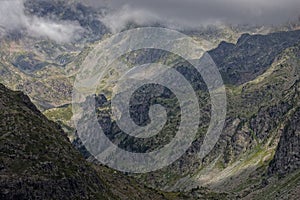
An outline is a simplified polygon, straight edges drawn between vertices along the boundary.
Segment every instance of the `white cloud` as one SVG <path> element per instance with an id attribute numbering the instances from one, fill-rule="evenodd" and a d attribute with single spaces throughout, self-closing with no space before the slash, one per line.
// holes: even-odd
<path id="1" fill-rule="evenodd" d="M 41 36 L 45 36 L 57 42 L 68 42 L 77 37 L 79 32 L 83 31 L 82 30 L 79 26 L 71 23 L 63 22 L 58 23 L 41 19 L 35 17 L 30 19 L 30 21 L 26 21 L 26 25 L 28 32 L 34 34 L 32 35 Z"/>
<path id="2" fill-rule="evenodd" d="M 108 27 L 110 27 L 111 31 L 115 33 L 121 31 L 128 23 L 129 22 L 133 22 L 139 25 L 144 25 L 150 22 L 159 21 L 161 20 L 153 14 L 155 13 L 148 12 L 147 10 L 137 9 L 133 9 L 127 5 L 125 5 L 116 12 L 113 12 L 109 13 L 103 18 L 101 19 L 104 24 Z"/>
<path id="3" fill-rule="evenodd" d="M 122 29 L 130 21 L 140 24 L 158 22 L 163 24 L 167 24 L 171 26 L 192 27 L 199 27 L 205 25 L 219 23 L 244 24 L 258 25 L 279 24 L 297 19 L 300 12 L 300 0 L 214 0 L 113 0 L 107 1 L 103 0 L 99 0 L 99 5 L 103 5 L 105 3 L 110 6 L 112 11 L 103 19 L 107 26 L 109 26 L 114 31 Z M 95 4 L 96 0 L 89 0 Z"/>
<path id="4" fill-rule="evenodd" d="M 18 29 L 23 29 L 27 31 L 31 36 L 42 37 L 46 37 L 50 39 L 60 43 L 64 42 L 68 42 L 77 37 L 79 32 L 83 29 L 78 25 L 71 22 L 56 22 L 49 20 L 32 16 L 25 15 L 24 8 L 24 0 L 2 0 L 0 3 L 0 26 L 6 31 L 12 31 Z"/>

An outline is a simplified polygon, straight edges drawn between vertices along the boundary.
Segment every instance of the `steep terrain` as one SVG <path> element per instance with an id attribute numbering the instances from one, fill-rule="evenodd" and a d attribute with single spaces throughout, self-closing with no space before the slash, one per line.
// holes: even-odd
<path id="1" fill-rule="evenodd" d="M 146 187 L 119 173 L 102 166 L 94 166 L 86 161 L 81 155 L 71 144 L 64 133 L 59 126 L 42 115 L 37 109 L 23 93 L 10 91 L 0 84 L 0 148 L 0 195 L 1 199 L 107 199 L 165 199 L 164 195 L 172 195 L 165 193 L 159 193 Z"/>
<path id="2" fill-rule="evenodd" d="M 299 169 L 300 167 L 300 163 L 299 150 L 300 146 L 299 142 L 300 138 L 300 132 L 299 128 L 300 124 L 300 120 L 299 116 L 300 112 L 299 107 L 297 109 L 291 117 L 287 122 L 284 128 L 284 132 L 281 136 L 280 141 L 278 145 L 277 150 L 273 159 L 270 165 L 269 172 L 271 174 L 277 173 L 278 175 L 283 176 L 294 171 Z"/>
<path id="3" fill-rule="evenodd" d="M 222 42 L 219 47 L 213 50 L 209 51 L 209 53 L 219 68 L 223 76 L 224 82 L 228 84 L 239 85 L 254 79 L 256 77 L 264 72 L 271 65 L 275 58 L 277 56 L 285 49 L 289 47 L 293 46 L 300 41 L 300 31 L 290 31 L 286 32 L 281 32 L 273 33 L 266 35 L 257 35 L 243 34 L 239 39 L 235 45 L 230 43 Z"/>
<path id="4" fill-rule="evenodd" d="M 75 130 L 71 121 L 72 115 L 71 97 L 73 81 L 82 62 L 97 42 L 110 33 L 98 17 L 106 13 L 102 8 L 97 11 L 77 1 L 65 1 L 27 0 L 25 4 L 26 14 L 56 20 L 66 20 L 78 23 L 85 29 L 80 39 L 68 44 L 58 44 L 44 38 L 35 38 L 20 32 L 13 33 L 0 39 L 0 82 L 12 89 L 21 90 L 27 94 L 35 104 L 48 118 L 61 124 L 61 128 L 56 124 L 47 120 L 27 98 L 19 92 L 12 92 L 0 86 L 1 130 L 1 160 L 0 164 L 1 180 L 1 198 L 27 198 L 32 195 L 41 198 L 59 198 L 67 196 L 71 198 L 84 198 L 157 199 L 191 199 L 200 198 L 223 199 L 227 198 L 250 199 L 299 199 L 300 193 L 299 119 L 300 57 L 300 32 L 297 24 L 283 27 L 209 27 L 204 30 L 184 31 L 201 43 L 207 40 L 212 44 L 204 44 L 220 70 L 226 86 L 228 105 L 225 127 L 219 140 L 214 149 L 203 160 L 198 158 L 198 152 L 208 125 L 210 116 L 210 101 L 207 89 L 200 75 L 185 61 L 169 53 L 151 49 L 136 51 L 122 57 L 122 61 L 131 66 L 152 62 L 172 65 L 191 83 L 199 98 L 202 116 L 198 134 L 192 146 L 184 156 L 170 166 L 155 172 L 128 176 L 102 166 L 88 163 L 73 149 L 62 130 L 66 131 L 75 145 L 85 156 L 90 157 L 74 134 Z M 143 87 L 132 99 L 131 114 L 134 121 L 140 125 L 149 123 L 149 106 L 158 103 L 167 108 L 169 120 L 162 132 L 155 137 L 143 140 L 131 137 L 122 132 L 111 117 L 110 98 L 111 87 L 99 87 L 96 97 L 98 101 L 96 106 L 99 122 L 112 142 L 124 149 L 135 152 L 145 152 L 154 150 L 169 142 L 176 132 L 180 115 L 176 97 L 167 89 L 155 86 Z M 116 68 L 104 81 L 108 83 L 114 82 L 120 75 Z M 143 184 L 157 189 L 172 192 L 166 193 L 147 188 Z M 147 97 L 147 93 L 154 94 L 154 98 Z"/>
<path id="5" fill-rule="evenodd" d="M 0 102 L 1 112 L 0 116 L 1 122 L 1 145 L 1 179 L 0 183 L 1 187 L 1 198 L 6 199 L 22 199 L 37 198 L 44 199 L 57 198 L 55 199 L 68 198 L 72 199 L 81 198 L 98 198 L 109 199 L 113 196 L 103 181 L 98 177 L 96 173 L 72 146 L 71 146 L 63 132 L 56 124 L 46 119 L 29 100 L 29 98 L 20 92 L 13 92 L 0 85 Z"/>
<path id="6" fill-rule="evenodd" d="M 199 165 L 199 170 L 194 177 L 190 178 L 184 177 L 174 187 L 184 188 L 192 182 L 191 179 L 195 181 L 195 185 L 203 185 L 223 191 L 231 191 L 245 198 L 253 192 L 261 188 L 267 187 L 268 189 L 266 193 L 270 192 L 279 198 L 278 193 L 284 196 L 284 191 L 294 190 L 295 196 L 289 197 L 292 199 L 297 199 L 299 180 L 299 174 L 296 173 L 299 169 L 299 144 L 298 129 L 297 125 L 299 104 L 299 75 L 300 77 L 299 59 L 300 47 L 297 45 L 286 50 L 278 56 L 266 72 L 251 81 L 236 87 L 227 87 L 228 93 L 228 112 L 224 130 L 219 141 L 212 152 L 202 161 L 203 164 Z M 271 179 L 278 176 L 286 178 L 279 180 L 281 186 L 272 188 L 277 182 Z M 190 171 L 186 174 L 194 173 Z M 258 195 L 258 199 L 263 197 Z M 289 185 L 284 187 L 285 183 Z M 271 178 L 270 182 L 266 181 Z M 293 184 L 289 183 L 291 180 Z"/>
<path id="7" fill-rule="evenodd" d="M 297 111 L 299 105 L 300 47 L 298 43 L 300 32 L 284 32 L 262 36 L 248 36 L 248 42 L 241 42 L 236 45 L 222 43 L 217 49 L 212 51 L 215 55 L 225 53 L 230 55 L 222 57 L 217 62 L 220 68 L 229 66 L 239 76 L 234 76 L 226 70 L 222 71 L 234 85 L 227 85 L 228 105 L 228 112 L 224 130 L 219 141 L 212 152 L 203 160 L 199 160 L 196 153 L 201 145 L 202 135 L 206 131 L 209 114 L 209 108 L 206 104 L 207 94 L 204 88 L 196 86 L 202 81 L 194 73 L 190 73 L 190 68 L 184 63 L 175 67 L 192 82 L 196 82 L 195 88 L 199 90 L 199 97 L 203 99 L 202 122 L 199 135 L 193 145 L 184 156 L 170 166 L 156 172 L 138 176 L 137 179 L 145 181 L 151 186 L 173 191 L 183 190 L 188 191 L 198 186 L 203 185 L 217 191 L 230 192 L 245 198 L 251 196 L 255 191 L 265 187 L 270 188 L 276 183 L 272 178 L 285 175 L 286 179 L 279 180 L 282 186 L 292 180 L 294 181 L 288 188 L 284 187 L 275 188 L 275 197 L 287 190 L 296 193 L 289 198 L 296 199 L 298 191 L 299 180 L 297 173 L 299 166 L 297 127 Z M 103 97 L 99 96 L 99 122 L 107 133 L 108 137 L 120 147 L 135 152 L 144 152 L 158 148 L 167 142 L 170 135 L 174 134 L 176 127 L 171 122 L 160 136 L 145 140 L 134 139 L 125 135 L 110 118 L 109 100 L 103 101 Z M 155 93 L 158 98 L 150 99 L 138 95 L 132 99 L 132 118 L 138 123 L 147 122 L 148 106 L 153 103 L 159 103 L 165 106 L 176 119 L 176 98 L 162 89 L 146 87 L 142 91 L 147 94 Z M 156 52 L 150 52 L 152 61 L 159 60 L 166 55 Z M 138 56 L 138 64 L 149 62 L 148 56 Z M 285 37 L 290 38 L 285 40 L 287 46 L 281 45 Z M 265 49 L 273 49 L 273 46 L 277 47 L 273 52 Z M 142 103 L 137 99 L 143 99 Z M 242 36 L 241 41 L 246 36 Z M 227 49 L 232 49 L 232 53 Z"/>

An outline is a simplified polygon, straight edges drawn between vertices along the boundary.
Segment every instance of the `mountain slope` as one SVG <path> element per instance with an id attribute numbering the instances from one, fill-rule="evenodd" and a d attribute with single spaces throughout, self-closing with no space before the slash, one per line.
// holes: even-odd
<path id="1" fill-rule="evenodd" d="M 229 43 L 223 42 L 216 49 L 209 51 L 209 53 L 219 68 L 222 75 L 225 83 L 229 84 L 238 85 L 245 83 L 251 80 L 265 72 L 267 68 L 271 65 L 275 58 L 285 49 L 293 46 L 300 41 L 300 29 L 295 31 L 278 32 L 265 35 L 257 35 L 243 34 L 235 45 Z"/>
<path id="2" fill-rule="evenodd" d="M 299 123 L 300 31 L 288 31 L 262 35 L 253 35 L 245 34 L 234 44 L 223 42 L 216 48 L 209 52 L 219 68 L 227 86 L 228 102 L 228 111 L 224 131 L 212 152 L 201 161 L 197 154 L 209 122 L 209 96 L 198 73 L 194 73 L 186 64 L 161 51 L 142 51 L 140 55 L 125 55 L 125 60 L 132 64 L 163 61 L 167 64 L 175 60 L 175 68 L 192 83 L 200 98 L 203 117 L 196 140 L 184 156 L 170 166 L 158 171 L 147 174 L 135 175 L 137 181 L 100 165 L 94 166 L 86 163 L 70 145 L 58 126 L 46 120 L 25 96 L 2 89 L 1 98 L 3 112 L 1 116 L 1 185 L 3 197 L 12 197 L 12 191 L 17 189 L 20 198 L 36 195 L 47 198 L 55 193 L 58 198 L 68 196 L 72 198 L 82 197 L 91 198 L 132 198 L 157 199 L 169 196 L 176 198 L 186 197 L 199 198 L 206 198 L 210 195 L 214 198 L 225 198 L 231 195 L 246 199 L 283 198 L 297 199 L 300 190 L 299 161 Z M 99 39 L 108 32 L 101 22 L 96 18 L 97 14 L 91 9 L 73 1 L 56 0 L 51 2 L 44 0 L 35 1 L 28 0 L 25 6 L 27 14 L 58 20 L 77 21 L 86 31 L 80 44 L 58 45 L 50 41 L 41 41 L 26 35 L 14 38 L 13 34 L 8 40 L 1 41 L 0 81 L 13 88 L 22 90 L 28 94 L 40 108 L 46 109 L 61 106 L 44 112 L 49 118 L 60 121 L 72 132 L 70 120 L 72 115 L 70 101 L 74 76 L 82 61 L 93 46 L 90 42 Z M 125 149 L 140 152 L 149 151 L 167 143 L 176 130 L 176 117 L 166 128 L 163 133 L 152 140 L 139 141 L 121 132 L 113 121 L 106 120 L 109 116 L 109 101 L 99 112 L 99 123 L 105 120 L 108 134 L 113 142 Z M 163 92 L 159 99 L 145 99 L 150 102 L 137 102 L 133 107 L 133 118 L 144 120 L 135 122 L 142 123 L 147 119 L 149 103 L 160 103 L 168 108 L 175 117 L 179 113 L 175 105 L 174 96 Z M 160 193 L 143 186 L 144 183 L 151 186 L 177 192 L 167 194 Z M 217 193 L 212 195 L 204 193 L 200 186 L 206 186 Z M 237 31 L 227 38 L 230 42 L 235 42 L 240 33 Z M 207 34 L 200 35 L 198 39 L 219 33 L 213 30 Z M 116 76 L 108 76 L 111 82 L 116 80 Z M 38 188 L 36 193 L 32 193 L 32 188 Z M 82 43 L 88 47 L 83 50 Z M 50 193 L 44 192 L 45 187 Z M 143 183 L 140 187 L 139 182 Z"/>
<path id="3" fill-rule="evenodd" d="M 109 199 L 114 197 L 106 187 L 104 183 L 97 175 L 95 171 L 91 169 L 89 165 L 70 144 L 61 129 L 54 123 L 46 119 L 36 108 L 30 101 L 28 97 L 19 92 L 13 92 L 0 85 L 0 105 L 1 109 L 0 118 L 0 128 L 1 138 L 0 142 L 1 152 L 1 164 L 0 179 L 1 199 L 26 199 L 33 198 L 48 199 L 52 198 L 59 199 L 64 198 L 75 199 L 83 198 L 87 199 L 92 198 Z"/>
<path id="4" fill-rule="evenodd" d="M 299 95 L 299 86 L 300 70 L 299 66 L 300 44 L 283 51 L 275 60 L 265 73 L 255 79 L 237 87 L 227 87 L 228 95 L 228 112 L 225 127 L 219 141 L 212 152 L 204 160 L 204 164 L 201 169 L 193 179 L 200 185 L 205 185 L 211 188 L 224 191 L 231 191 L 238 194 L 242 197 L 247 197 L 257 190 L 261 191 L 260 198 L 264 194 L 260 189 L 265 187 L 269 188 L 269 192 L 277 190 L 281 193 L 287 189 L 297 191 L 296 186 L 300 184 L 298 170 L 299 172 L 299 146 L 298 125 Z M 286 178 L 285 180 L 276 180 L 277 175 Z M 275 186 L 277 181 L 280 182 L 282 188 Z M 287 183 L 293 179 L 293 184 Z M 282 187 L 286 184 L 290 185 L 287 187 Z M 182 187 L 186 186 L 183 181 Z M 293 200 L 298 198 L 290 197 Z"/>
<path id="5" fill-rule="evenodd" d="M 22 92 L 14 92 L 6 88 L 0 84 L 0 178 L 0 198 L 3 199 L 107 199 L 165 199 L 164 195 L 171 195 L 166 193 L 159 193 L 142 185 L 137 183 L 131 178 L 100 165 L 95 166 L 87 162 L 68 140 L 66 135 L 58 125 L 50 121 L 44 116 L 38 110 Z"/>
<path id="6" fill-rule="evenodd" d="M 300 148 L 300 108 L 298 108 L 285 125 L 283 134 L 281 136 L 275 156 L 270 165 L 269 171 L 271 175 L 272 174 L 276 173 L 282 176 L 295 171 L 295 170 L 300 169 L 300 154 L 299 156 Z"/>
<path id="7" fill-rule="evenodd" d="M 266 180 L 277 176 L 279 169 L 283 169 L 285 177 L 289 180 L 294 178 L 293 175 L 299 168 L 298 161 L 299 153 L 296 152 L 299 147 L 297 136 L 292 139 L 287 139 L 293 132 L 289 133 L 285 131 L 291 122 L 298 118 L 294 114 L 299 106 L 300 50 L 300 43 L 289 48 L 282 50 L 278 55 L 271 59 L 272 63 L 267 66 L 260 66 L 266 70 L 261 74 L 243 84 L 234 86 L 227 85 L 228 105 L 228 110 L 224 130 L 218 142 L 215 147 L 205 159 L 201 160 L 197 157 L 197 152 L 201 144 L 201 133 L 205 134 L 205 126 L 210 121 L 202 121 L 200 132 L 196 140 L 186 154 L 171 165 L 158 171 L 147 174 L 137 176 L 138 180 L 146 181 L 150 186 L 172 191 L 190 191 L 200 186 L 208 187 L 216 191 L 231 192 L 245 198 L 257 189 L 261 187 L 266 187 Z M 269 164 L 271 161 L 278 164 L 270 166 L 277 166 L 273 174 L 267 175 Z M 129 140 L 125 146 L 135 150 L 136 141 Z M 204 91 L 200 91 L 199 96 L 203 101 L 207 97 Z M 263 43 L 257 43 L 254 49 L 258 49 L 265 44 Z M 114 134 L 122 139 L 118 131 L 115 132 L 111 131 L 110 134 Z M 275 184 L 271 181 L 267 187 L 271 188 Z M 296 178 L 294 183 L 299 185 L 300 181 Z M 249 63 L 249 71 L 255 73 L 251 68 Z M 210 111 L 204 109 L 203 115 Z M 288 188 L 296 190 L 293 185 Z M 255 65 L 256 60 L 252 58 L 253 64 Z M 103 113 L 103 119 L 108 116 Z M 272 161 L 274 154 L 276 155 L 274 161 Z M 98 119 L 101 123 L 101 114 Z M 292 123 L 297 125 L 297 120 Z M 251 61 L 251 55 L 247 60 Z M 141 113 L 147 113 L 146 109 Z M 285 167 L 291 170 L 284 170 Z M 273 54 L 267 59 L 268 59 L 274 56 Z M 286 180 L 281 183 L 286 184 Z M 296 37 L 300 36 L 298 32 Z"/>

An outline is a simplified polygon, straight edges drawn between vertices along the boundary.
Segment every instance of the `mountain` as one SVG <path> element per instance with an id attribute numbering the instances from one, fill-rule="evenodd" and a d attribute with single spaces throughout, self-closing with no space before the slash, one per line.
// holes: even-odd
<path id="1" fill-rule="evenodd" d="M 222 73 L 224 82 L 228 84 L 242 84 L 251 80 L 265 72 L 267 68 L 271 65 L 275 58 L 285 49 L 299 43 L 300 39 L 300 30 L 296 31 L 280 32 L 273 33 L 266 35 L 257 35 L 243 34 L 239 39 L 235 45 L 229 43 L 223 42 L 215 49 L 208 52 L 219 68 L 220 72 Z"/>
<path id="2" fill-rule="evenodd" d="M 45 118 L 22 92 L 13 92 L 0 85 L 1 113 L 1 146 L 1 199 L 21 199 L 36 198 L 47 199 L 54 198 L 59 199 L 67 197 L 71 199 L 78 198 L 98 198 L 109 199 L 113 196 L 106 187 L 105 183 L 99 178 L 94 170 L 89 165 L 71 145 L 59 126 Z"/>
<path id="3" fill-rule="evenodd" d="M 95 9 L 78 0 L 66 1 L 26 0 L 25 5 L 25 14 L 53 21 L 65 21 L 78 24 L 85 30 L 80 33 L 80 37 L 69 43 L 58 43 L 46 38 L 38 38 L 22 31 L 14 31 L 0 39 L 0 82 L 11 89 L 25 92 L 14 92 L 0 85 L 0 112 L 1 154 L 0 171 L 1 198 L 8 199 L 16 198 L 23 199 L 33 198 L 52 199 L 62 198 L 111 199 L 271 199 L 300 199 L 299 115 L 300 59 L 300 33 L 298 24 L 290 24 L 275 27 L 239 26 L 223 25 L 219 27 L 210 26 L 199 30 L 183 30 L 204 46 L 217 65 L 225 83 L 228 104 L 225 125 L 219 140 L 212 151 L 204 159 L 199 159 L 198 152 L 202 144 L 210 119 L 211 104 L 209 94 L 201 76 L 190 64 L 177 56 L 165 51 L 149 49 L 136 51 L 124 55 L 120 60 L 131 66 L 154 62 L 171 65 L 190 82 L 200 100 L 201 121 L 196 138 L 192 145 L 182 157 L 169 166 L 157 171 L 144 174 L 123 174 L 103 166 L 93 159 L 76 136 L 74 127 L 71 100 L 74 80 L 83 61 L 96 44 L 112 34 L 100 19 L 107 13 L 106 8 Z M 111 85 L 121 74 L 117 68 L 110 70 L 110 75 L 106 77 L 94 96 L 97 100 L 96 109 L 99 123 L 104 129 L 106 134 L 115 145 L 132 152 L 148 152 L 159 148 L 168 143 L 177 131 L 180 120 L 180 108 L 176 96 L 168 89 L 155 85 L 146 86 L 135 92 L 131 100 L 130 114 L 135 123 L 142 126 L 151 122 L 148 113 L 151 105 L 160 104 L 166 108 L 168 119 L 166 126 L 158 135 L 149 139 L 134 138 L 122 131 L 111 116 Z M 138 26 L 132 23 L 128 28 Z M 72 141 L 74 148 L 68 140 Z"/>
<path id="4" fill-rule="evenodd" d="M 42 111 L 62 106 L 71 103 L 71 96 L 74 78 L 76 75 L 82 62 L 86 56 L 91 50 L 95 44 L 111 34 L 109 28 L 100 20 L 109 11 L 106 7 L 95 8 L 90 6 L 81 0 L 64 1 L 60 0 L 49 1 L 43 0 L 24 0 L 24 13 L 28 16 L 38 17 L 46 21 L 61 22 L 68 24 L 74 23 L 79 25 L 83 31 L 79 33 L 79 37 L 70 42 L 64 43 L 57 43 L 45 37 L 36 37 L 21 30 L 15 30 L 1 38 L 0 43 L 0 82 L 7 86 L 11 89 L 24 91 L 28 95 L 37 107 Z M 195 30 L 185 30 L 184 33 L 191 36 L 205 47 L 207 51 L 211 50 L 217 47 L 222 40 L 235 44 L 243 33 L 249 33 L 253 34 L 260 33 L 266 34 L 282 30 L 293 30 L 292 27 L 285 28 L 271 27 L 259 27 L 223 25 L 218 27 L 214 26 L 205 27 Z M 223 78 L 228 79 L 225 72 Z M 289 47 L 292 42 L 288 42 Z M 217 54 L 214 58 L 219 56 Z M 279 37 L 285 37 L 284 35 Z"/>
<path id="5" fill-rule="evenodd" d="M 290 199 L 297 199 L 299 195 L 299 131 L 298 121 L 299 100 L 300 54 L 299 31 L 269 34 L 264 36 L 258 35 L 243 35 L 237 44 L 223 43 L 209 53 L 213 56 L 221 55 L 216 62 L 224 76 L 228 77 L 226 85 L 228 104 L 225 126 L 220 138 L 214 149 L 201 161 L 197 155 L 209 122 L 209 95 L 206 88 L 202 87 L 200 75 L 194 72 L 187 63 L 179 61 L 176 57 L 170 57 L 175 60 L 174 67 L 192 83 L 201 101 L 201 122 L 198 135 L 190 149 L 178 160 L 171 165 L 155 172 L 151 172 L 147 174 L 135 175 L 136 179 L 153 187 L 169 191 L 188 191 L 197 197 L 198 186 L 203 186 L 220 193 L 225 193 L 222 198 L 228 197 L 242 199 L 282 198 L 286 196 Z M 132 119 L 138 124 L 149 124 L 149 106 L 157 103 L 163 105 L 167 110 L 170 120 L 159 134 L 149 139 L 140 139 L 131 137 L 122 132 L 111 117 L 110 103 L 110 96 L 106 97 L 102 94 L 95 96 L 99 122 L 105 133 L 115 145 L 132 152 L 147 152 L 156 149 L 169 142 L 170 138 L 174 136 L 179 111 L 175 96 L 166 89 L 155 86 L 148 86 L 142 88 L 132 96 L 130 110 Z M 166 59 L 169 63 L 170 54 L 155 50 L 141 51 L 139 56 L 135 56 L 137 52 L 127 56 L 128 62 L 134 65 Z M 232 71 L 239 76 L 232 76 Z M 115 79 L 113 74 L 108 78 Z M 232 70 L 227 71 L 228 65 Z"/>
<path id="6" fill-rule="evenodd" d="M 0 106 L 1 110 L 0 117 L 0 153 L 0 195 L 1 199 L 107 199 L 149 199 L 165 199 L 164 195 L 170 195 L 157 192 L 135 182 L 133 179 L 107 168 L 103 166 L 94 166 L 86 161 L 76 149 L 70 143 L 66 135 L 58 125 L 53 122 L 48 120 L 31 102 L 29 98 L 21 92 L 15 92 L 6 88 L 0 83 Z"/>
<path id="7" fill-rule="evenodd" d="M 194 152 L 198 150 L 201 143 L 201 137 L 196 140 L 191 148 L 179 161 L 174 163 L 173 165 L 158 172 L 150 174 L 160 180 L 152 184 L 173 190 L 176 188 L 188 190 L 199 185 L 203 185 L 212 189 L 219 191 L 233 192 L 241 198 L 246 198 L 251 195 L 254 198 L 261 199 L 265 194 L 265 198 L 272 197 L 279 199 L 290 192 L 294 194 L 290 199 L 296 199 L 299 195 L 299 154 L 297 150 L 299 147 L 299 137 L 297 120 L 299 105 L 299 44 L 285 50 L 278 56 L 274 60 L 265 72 L 254 79 L 238 86 L 227 86 L 228 104 L 228 111 L 224 129 L 219 140 L 214 149 L 204 160 L 199 160 Z M 268 188 L 267 192 L 253 196 L 254 191 L 264 187 Z M 168 179 L 159 177 L 168 172 Z M 277 183 L 273 179 L 277 180 L 280 183 L 278 187 L 273 186 Z M 147 176 L 141 178 L 148 180 Z M 273 177 L 280 177 L 278 180 Z M 165 183 L 167 179 L 170 183 Z M 265 181 L 271 179 L 271 182 Z M 269 182 L 268 186 L 264 185 Z M 289 187 L 285 186 L 289 183 Z"/>

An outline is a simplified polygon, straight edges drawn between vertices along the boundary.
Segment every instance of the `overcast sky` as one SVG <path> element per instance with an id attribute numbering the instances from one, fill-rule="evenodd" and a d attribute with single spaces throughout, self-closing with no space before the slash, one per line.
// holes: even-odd
<path id="1" fill-rule="evenodd" d="M 139 25 L 147 25 L 155 23 L 159 23 L 167 26 L 171 28 L 197 28 L 205 25 L 225 23 L 236 24 L 247 24 L 256 25 L 279 24 L 291 21 L 297 20 L 300 14 L 300 0 L 208 0 L 76 0 L 90 3 L 94 8 L 101 7 L 109 7 L 108 14 L 100 19 L 115 33 L 123 29 L 128 22 L 133 22 Z M 45 36 L 58 42 L 67 42 L 74 38 L 81 28 L 78 24 L 72 22 L 60 21 L 50 21 L 46 19 L 25 15 L 24 10 L 24 0 L 0 0 L 0 30 L 10 30 L 20 28 L 27 30 L 32 36 Z"/>
<path id="2" fill-rule="evenodd" d="M 88 0 L 95 5 L 111 7 L 113 11 L 108 14 L 104 20 L 110 27 L 116 31 L 125 25 L 129 21 L 133 21 L 139 24 L 158 22 L 176 26 L 197 27 L 203 25 L 220 23 L 243 24 L 256 24 L 260 25 L 269 24 L 278 24 L 297 19 L 300 14 L 300 0 L 218 0 Z"/>

